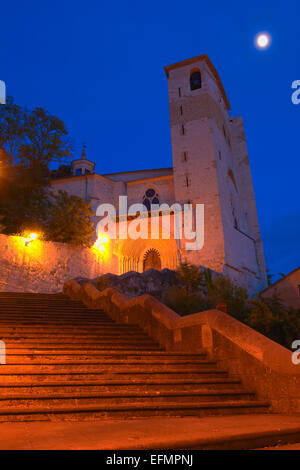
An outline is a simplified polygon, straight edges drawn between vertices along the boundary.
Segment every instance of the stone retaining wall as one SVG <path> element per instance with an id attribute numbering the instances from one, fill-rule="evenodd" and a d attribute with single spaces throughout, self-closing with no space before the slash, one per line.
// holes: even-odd
<path id="1" fill-rule="evenodd" d="M 35 240 L 28 246 L 25 245 L 25 238 L 0 234 L 0 291 L 31 292 L 44 293 L 61 291 L 65 282 L 78 277 L 89 278 L 93 278 L 110 270 L 108 265 L 94 249 L 77 247 L 62 243 L 45 242 L 39 240 Z"/>

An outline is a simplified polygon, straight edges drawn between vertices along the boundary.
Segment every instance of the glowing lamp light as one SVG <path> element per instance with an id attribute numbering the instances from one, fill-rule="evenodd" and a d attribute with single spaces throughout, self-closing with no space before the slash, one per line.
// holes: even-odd
<path id="1" fill-rule="evenodd" d="M 32 242 L 38 238 L 38 234 L 36 233 L 30 233 L 29 237 L 25 239 L 25 245 L 28 246 L 29 246 L 31 242 Z"/>
<path id="2" fill-rule="evenodd" d="M 101 252 L 104 252 L 105 250 L 105 245 L 109 242 L 109 238 L 106 236 L 100 236 L 96 241 L 93 246 L 94 246 L 94 248 Z"/>

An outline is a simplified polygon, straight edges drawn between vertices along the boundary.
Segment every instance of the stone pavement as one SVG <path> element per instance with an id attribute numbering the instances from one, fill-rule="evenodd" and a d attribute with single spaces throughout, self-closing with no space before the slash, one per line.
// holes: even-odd
<path id="1" fill-rule="evenodd" d="M 263 448 L 270 445 L 283 445 L 287 443 L 300 443 L 300 416 L 294 416 L 262 414 L 256 415 L 216 416 L 199 418 L 195 417 L 173 418 L 144 418 L 129 420 L 122 420 L 76 421 L 0 423 L 0 450 L 38 450 L 43 449 L 47 450 L 66 449 L 78 450 L 91 449 L 99 450 L 188 449 L 252 449 Z"/>

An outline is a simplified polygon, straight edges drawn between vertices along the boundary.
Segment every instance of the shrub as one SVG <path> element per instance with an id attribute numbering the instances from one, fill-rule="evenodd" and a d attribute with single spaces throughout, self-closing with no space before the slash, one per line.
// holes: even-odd
<path id="1" fill-rule="evenodd" d="M 283 306 L 279 298 L 275 296 L 271 298 L 266 298 L 258 297 L 251 302 L 249 314 L 245 323 L 249 326 L 282 345 L 290 349 L 293 341 L 300 338 L 300 309 L 296 309 L 291 307 L 287 307 Z"/>
<path id="2" fill-rule="evenodd" d="M 169 290 L 166 295 L 165 302 L 167 306 L 176 312 L 181 315 L 186 315 L 198 312 L 209 308 L 207 301 L 200 292 L 190 292 L 187 288 L 183 286 L 184 287 L 174 287 Z"/>
<path id="3" fill-rule="evenodd" d="M 207 290 L 208 302 L 211 307 L 215 308 L 218 303 L 226 303 L 227 307 L 227 312 L 239 320 L 243 321 L 247 318 L 248 312 L 248 308 L 247 304 L 248 296 L 247 290 L 241 287 L 236 285 L 228 278 L 223 276 L 220 276 L 213 280 L 207 285 Z"/>
<path id="4" fill-rule="evenodd" d="M 227 313 L 242 322 L 278 343 L 288 348 L 290 348 L 293 341 L 300 338 L 300 309 L 296 309 L 284 306 L 279 298 L 275 297 L 269 298 L 263 298 L 258 296 L 254 299 L 250 300 L 246 289 L 234 284 L 229 278 L 221 275 L 213 279 L 209 270 L 203 271 L 198 267 L 185 262 L 180 265 L 177 271 L 177 276 L 181 283 L 181 287 L 173 287 L 167 292 L 165 303 L 172 309 L 181 315 L 186 315 L 213 308 L 219 303 L 225 303 L 227 306 Z"/>

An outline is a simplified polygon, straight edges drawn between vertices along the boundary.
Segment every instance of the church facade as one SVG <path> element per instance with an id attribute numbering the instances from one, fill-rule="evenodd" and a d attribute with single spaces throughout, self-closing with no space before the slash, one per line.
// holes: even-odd
<path id="1" fill-rule="evenodd" d="M 127 196 L 129 205 L 141 202 L 150 213 L 152 204 L 188 204 L 195 208 L 197 204 L 204 204 L 204 244 L 200 250 L 187 250 L 184 242 L 173 237 L 167 239 L 111 240 L 107 271 L 121 274 L 131 270 L 141 272 L 151 267 L 162 269 L 166 267 L 173 269 L 183 260 L 206 267 L 229 276 L 232 280 L 245 287 L 253 294 L 267 287 L 266 269 L 253 188 L 242 118 L 229 116 L 230 105 L 218 73 L 206 54 L 164 67 L 168 82 L 173 167 L 106 174 L 95 173 L 95 164 L 87 159 L 84 150 L 82 157 L 72 162 L 72 176 L 51 181 L 53 191 L 63 190 L 91 202 L 91 208 L 95 213 L 99 204 L 108 203 L 118 207 L 119 196 Z"/>

